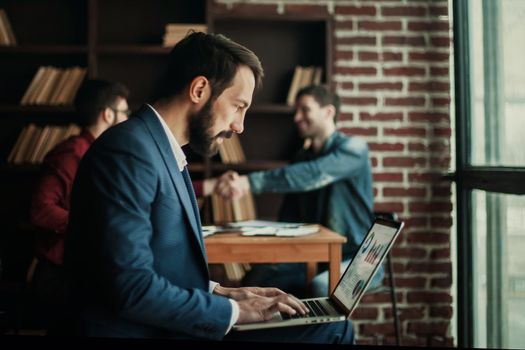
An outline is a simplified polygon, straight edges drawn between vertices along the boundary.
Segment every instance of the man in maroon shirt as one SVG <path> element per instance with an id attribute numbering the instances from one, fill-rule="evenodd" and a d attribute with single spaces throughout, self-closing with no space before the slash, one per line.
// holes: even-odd
<path id="1" fill-rule="evenodd" d="M 77 123 L 82 129 L 81 134 L 71 137 L 59 144 L 46 155 L 42 168 L 42 175 L 34 193 L 31 204 L 30 217 L 31 223 L 40 229 L 35 235 L 34 241 L 35 259 L 28 275 L 37 298 L 37 304 L 49 307 L 51 313 L 59 312 L 66 294 L 66 288 L 62 276 L 62 267 L 64 251 L 64 237 L 68 223 L 71 188 L 81 159 L 94 140 L 110 127 L 127 119 L 129 114 L 127 100 L 129 93 L 127 88 L 119 83 L 102 80 L 86 80 L 78 91 L 75 100 L 75 105 L 78 117 Z"/>

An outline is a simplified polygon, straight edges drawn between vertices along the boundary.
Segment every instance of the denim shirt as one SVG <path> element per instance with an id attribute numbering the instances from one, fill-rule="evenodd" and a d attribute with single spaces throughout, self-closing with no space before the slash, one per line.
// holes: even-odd
<path id="1" fill-rule="evenodd" d="M 373 200 L 372 177 L 367 144 L 363 139 L 334 132 L 327 140 L 319 153 L 315 154 L 312 149 L 300 150 L 291 164 L 285 167 L 266 171 L 254 172 L 248 175 L 249 182 L 253 193 L 269 192 L 286 193 L 280 212 L 279 221 L 319 223 L 347 237 L 348 241 L 343 247 L 343 259 L 350 259 L 354 257 L 357 250 L 373 221 Z"/>

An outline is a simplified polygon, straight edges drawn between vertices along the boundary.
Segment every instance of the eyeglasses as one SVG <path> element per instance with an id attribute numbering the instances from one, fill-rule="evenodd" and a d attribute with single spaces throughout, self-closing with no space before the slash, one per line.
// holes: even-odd
<path id="1" fill-rule="evenodd" d="M 129 109 L 123 110 L 121 110 L 111 107 L 107 107 L 110 108 L 115 114 L 120 113 L 125 114 L 128 118 L 131 114 L 133 112 Z"/>

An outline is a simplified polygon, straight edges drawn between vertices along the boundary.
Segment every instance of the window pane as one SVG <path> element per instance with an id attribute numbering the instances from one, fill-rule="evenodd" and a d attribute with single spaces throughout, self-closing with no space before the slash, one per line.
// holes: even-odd
<path id="1" fill-rule="evenodd" d="M 525 290 L 525 196 L 497 194 L 476 190 L 473 194 L 473 225 L 474 279 L 475 339 L 474 346 L 496 348 L 525 348 Z"/>
<path id="2" fill-rule="evenodd" d="M 525 130 L 525 71 L 522 67 L 525 60 L 525 45 L 520 44 L 525 36 L 525 0 L 475 0 L 470 2 L 470 28 L 471 92 L 472 120 L 471 161 L 473 165 L 490 165 L 525 166 L 525 139 L 522 135 Z"/>

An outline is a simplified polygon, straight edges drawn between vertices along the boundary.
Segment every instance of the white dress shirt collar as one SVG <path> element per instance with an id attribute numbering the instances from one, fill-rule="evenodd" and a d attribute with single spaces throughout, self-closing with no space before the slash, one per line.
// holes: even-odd
<path id="1" fill-rule="evenodd" d="M 164 120 L 160 115 L 151 105 L 147 104 L 148 107 L 152 109 L 152 110 L 158 118 L 165 132 L 169 142 L 175 158 L 179 169 L 182 172 L 187 164 L 186 157 L 180 145 Z"/>

